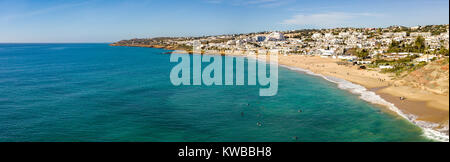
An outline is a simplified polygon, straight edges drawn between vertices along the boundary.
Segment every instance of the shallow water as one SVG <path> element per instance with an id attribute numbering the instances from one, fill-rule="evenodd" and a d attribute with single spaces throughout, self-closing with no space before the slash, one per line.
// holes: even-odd
<path id="1" fill-rule="evenodd" d="M 336 141 L 431 141 L 423 137 L 421 129 L 402 118 L 382 111 L 378 107 L 359 99 L 357 95 L 341 89 L 335 84 L 318 77 L 279 67 L 279 88 L 278 95 L 271 97 L 260 97 L 258 86 L 173 86 L 168 75 L 176 63 L 169 63 L 170 55 L 161 54 L 167 50 L 144 48 L 120 47 L 111 47 L 106 44 L 0 44 L 0 141 L 187 141 L 244 141 L 248 142 L 307 141 L 325 142 Z M 263 126 L 257 127 L 259 121 Z"/>

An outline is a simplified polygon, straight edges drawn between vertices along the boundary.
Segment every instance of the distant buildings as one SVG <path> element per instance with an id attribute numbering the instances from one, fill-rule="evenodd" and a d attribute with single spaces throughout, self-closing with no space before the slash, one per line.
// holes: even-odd
<path id="1" fill-rule="evenodd" d="M 412 37 L 416 37 L 420 36 L 425 37 L 430 37 L 432 34 L 429 32 L 412 32 L 414 33 L 410 33 L 411 38 Z"/>
<path id="2" fill-rule="evenodd" d="M 311 37 L 311 38 L 316 39 L 318 39 L 322 37 L 323 36 L 322 33 L 314 33 Z"/>
<path id="3" fill-rule="evenodd" d="M 295 55 L 312 55 L 356 62 L 363 64 L 371 62 L 367 59 L 358 59 L 356 51 L 364 50 L 368 52 L 368 57 L 378 59 L 395 60 L 414 55 L 423 56 L 413 61 L 418 62 L 428 62 L 432 60 L 436 57 L 442 57 L 442 55 L 424 55 L 425 53 L 434 54 L 449 48 L 449 25 L 433 25 L 435 26 L 413 27 L 409 28 L 405 27 L 371 28 L 345 28 L 314 30 L 305 30 L 281 32 L 268 32 L 228 35 L 193 37 L 142 39 L 135 39 L 123 42 L 121 43 L 135 45 L 152 43 L 164 46 L 181 46 L 187 48 L 194 46 L 195 50 L 200 50 L 205 53 L 244 54 L 271 54 L 276 53 L 286 55 L 290 54 Z M 413 45 L 419 36 L 423 37 L 426 48 L 420 53 L 410 53 L 411 48 L 406 47 Z M 394 53 L 390 48 L 394 42 L 399 44 Z M 378 67 L 386 70 L 393 67 L 387 65 Z"/>
<path id="4" fill-rule="evenodd" d="M 266 41 L 284 41 L 286 40 L 283 34 L 279 32 L 273 32 L 267 36 L 265 40 Z"/>

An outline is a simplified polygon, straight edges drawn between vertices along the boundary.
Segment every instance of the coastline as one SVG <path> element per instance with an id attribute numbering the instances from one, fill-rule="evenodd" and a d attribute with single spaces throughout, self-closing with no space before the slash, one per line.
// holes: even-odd
<path id="1" fill-rule="evenodd" d="M 338 84 L 346 84 L 341 81 L 330 80 L 330 77 L 339 78 L 357 85 L 352 86 L 360 85 L 365 88 L 351 87 L 339 87 L 361 96 L 360 98 L 369 102 L 387 107 L 391 111 L 404 118 L 423 129 L 426 136 L 436 140 L 448 142 L 449 100 L 448 96 L 440 95 L 415 88 L 397 85 L 395 83 L 388 74 L 384 74 L 374 71 L 360 70 L 355 67 L 351 66 L 338 65 L 334 59 L 317 57 L 290 55 L 292 56 L 279 56 L 279 63 L 286 66 L 304 69 L 309 71 L 314 74 L 322 75 L 325 79 Z M 400 97 L 406 97 L 406 100 L 400 100 Z"/>
<path id="2" fill-rule="evenodd" d="M 361 70 L 354 66 L 338 65 L 334 59 L 315 56 L 287 55 L 279 55 L 278 60 L 279 65 L 283 66 L 289 69 L 304 72 L 311 75 L 315 75 L 323 78 L 331 82 L 338 84 L 339 88 L 349 91 L 360 96 L 360 98 L 370 103 L 382 106 L 395 115 L 397 115 L 422 128 L 426 137 L 435 140 L 449 142 L 448 130 L 449 116 L 449 100 L 448 96 L 440 95 L 414 88 L 397 85 L 390 75 L 381 73 L 375 71 Z M 248 56 L 238 53 L 227 54 L 233 56 Z M 400 100 L 400 97 L 406 97 L 406 100 Z"/>
<path id="3" fill-rule="evenodd" d="M 329 58 L 323 58 L 316 56 L 286 55 L 279 55 L 278 60 L 279 65 L 293 70 L 302 71 L 312 75 L 318 75 L 329 81 L 336 83 L 341 88 L 349 91 L 355 94 L 361 95 L 360 98 L 373 104 L 381 105 L 397 115 L 420 127 L 424 130 L 424 135 L 435 140 L 448 142 L 449 126 L 449 100 L 448 95 L 442 95 L 436 94 L 423 90 L 415 88 L 397 85 L 390 75 L 368 70 L 361 70 L 354 66 L 338 65 L 336 60 Z M 185 54 L 189 54 L 189 52 L 181 50 L 162 48 L 169 50 L 174 50 L 170 53 Z M 231 53 L 227 53 L 228 56 L 241 56 L 246 57 L 249 55 L 245 55 L 240 52 L 235 52 Z M 214 53 L 206 52 L 201 54 L 214 55 L 225 55 Z M 400 100 L 400 97 L 406 97 L 406 100 Z"/>
<path id="4" fill-rule="evenodd" d="M 307 74 L 316 76 L 321 77 L 326 80 L 336 84 L 339 88 L 350 92 L 354 94 L 359 95 L 359 98 L 368 102 L 372 104 L 379 105 L 387 111 L 392 114 L 403 118 L 422 129 L 425 137 L 438 141 L 445 142 L 449 142 L 448 129 L 448 115 L 448 111 L 429 111 L 430 110 L 436 110 L 434 109 L 429 109 L 424 101 L 415 101 L 409 100 L 405 101 L 401 101 L 396 97 L 386 93 L 382 93 L 373 90 L 369 90 L 363 86 L 351 82 L 343 79 L 319 74 L 300 68 L 282 65 L 279 65 L 291 70 L 303 72 Z M 418 115 L 408 111 L 404 111 L 414 104 L 418 104 L 413 106 L 413 110 L 419 110 L 424 109 L 428 111 L 419 111 Z M 372 88 L 378 91 L 386 87 L 381 87 L 377 88 Z M 400 103 L 408 103 L 406 104 L 398 104 Z M 440 119 L 444 119 L 443 123 Z M 437 116 L 433 115 L 440 114 Z M 429 120 L 434 119 L 436 120 Z"/>

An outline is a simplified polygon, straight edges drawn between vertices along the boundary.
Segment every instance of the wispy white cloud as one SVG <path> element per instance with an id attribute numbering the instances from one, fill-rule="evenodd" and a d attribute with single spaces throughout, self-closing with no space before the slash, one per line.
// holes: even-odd
<path id="1" fill-rule="evenodd" d="M 370 18 L 382 16 L 383 15 L 371 13 L 356 13 L 334 12 L 329 12 L 327 13 L 305 14 L 297 14 L 290 18 L 283 21 L 282 24 L 297 25 L 309 25 L 326 27 L 344 25 L 352 22 L 352 20 L 364 18 Z"/>
<path id="2" fill-rule="evenodd" d="M 296 0 L 203 0 L 208 3 L 219 4 L 228 4 L 238 6 L 252 6 L 269 8 L 272 7 L 276 7 L 288 4 L 295 1 Z"/>

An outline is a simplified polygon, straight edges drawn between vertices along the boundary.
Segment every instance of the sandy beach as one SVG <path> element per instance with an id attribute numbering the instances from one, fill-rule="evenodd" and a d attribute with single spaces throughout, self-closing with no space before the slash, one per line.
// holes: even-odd
<path id="1" fill-rule="evenodd" d="M 448 95 L 443 95 L 437 94 L 424 90 L 416 88 L 399 85 L 393 80 L 391 75 L 372 70 L 360 70 L 357 66 L 347 65 L 338 65 L 336 59 L 318 57 L 316 56 L 300 56 L 296 55 L 284 56 L 279 55 L 279 62 L 280 64 L 309 70 L 315 73 L 344 79 L 353 83 L 361 85 L 374 92 L 390 103 L 392 103 L 405 114 L 416 116 L 418 121 L 423 121 L 431 123 L 440 125 L 434 128 L 442 130 L 448 128 L 442 132 L 448 133 L 449 109 L 449 100 Z M 405 97 L 407 100 L 400 100 L 400 97 Z"/>

